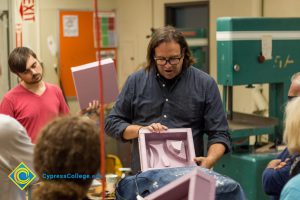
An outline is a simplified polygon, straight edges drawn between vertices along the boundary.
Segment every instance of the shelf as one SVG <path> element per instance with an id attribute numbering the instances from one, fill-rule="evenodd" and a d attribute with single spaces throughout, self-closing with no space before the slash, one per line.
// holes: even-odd
<path id="1" fill-rule="evenodd" d="M 275 127 L 278 123 L 278 119 L 272 118 L 263 117 L 255 115 L 247 114 L 243 113 L 233 112 L 232 119 L 228 119 L 229 129 L 229 133 L 230 131 L 232 139 L 238 138 L 245 137 L 253 135 L 269 134 L 273 134 L 275 129 Z"/>

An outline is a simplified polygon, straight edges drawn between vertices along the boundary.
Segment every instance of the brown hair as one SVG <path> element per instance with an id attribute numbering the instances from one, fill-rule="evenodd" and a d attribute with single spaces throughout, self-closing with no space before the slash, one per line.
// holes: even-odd
<path id="1" fill-rule="evenodd" d="M 72 199 L 83 199 L 86 195 L 88 189 L 92 181 L 92 176 L 96 174 L 100 165 L 100 149 L 98 131 L 96 127 L 95 122 L 85 117 L 73 116 L 64 116 L 56 119 L 46 126 L 41 133 L 34 150 L 34 167 L 36 172 L 42 181 L 42 184 L 35 189 L 33 195 L 33 199 L 37 200 Z M 87 179 L 73 178 L 46 179 L 45 174 L 58 175 L 77 174 L 88 175 L 91 177 Z"/>
<path id="2" fill-rule="evenodd" d="M 31 56 L 36 59 L 37 59 L 37 57 L 35 53 L 30 49 L 26 47 L 16 47 L 10 54 L 8 60 L 8 64 L 10 68 L 10 70 L 14 73 L 23 73 L 26 69 L 26 64 L 29 57 Z"/>
<path id="3" fill-rule="evenodd" d="M 185 38 L 182 33 L 171 26 L 167 26 L 156 29 L 154 32 L 149 43 L 147 51 L 147 64 L 145 68 L 148 72 L 152 67 L 155 67 L 156 65 L 154 58 L 155 54 L 155 48 L 161 44 L 161 43 L 174 41 L 180 45 L 181 53 L 184 53 L 183 68 L 186 68 L 195 63 L 195 59 L 193 57 Z"/>

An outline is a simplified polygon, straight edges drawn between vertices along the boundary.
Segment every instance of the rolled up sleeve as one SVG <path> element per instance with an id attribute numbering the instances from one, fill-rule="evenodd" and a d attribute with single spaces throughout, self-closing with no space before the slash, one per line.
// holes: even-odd
<path id="1" fill-rule="evenodd" d="M 208 135 L 208 148 L 213 144 L 220 143 L 224 145 L 226 149 L 225 153 L 227 153 L 231 151 L 231 139 L 230 135 L 228 131 L 228 125 L 227 121 L 226 114 L 223 107 L 220 95 L 216 82 L 213 80 L 211 80 L 208 89 L 206 93 L 206 97 L 207 101 L 206 102 L 204 115 L 205 123 L 205 131 Z"/>
<path id="2" fill-rule="evenodd" d="M 131 108 L 132 88 L 131 89 L 130 82 L 130 77 L 129 77 L 126 82 L 114 106 L 111 111 L 108 115 L 105 120 L 105 130 L 106 134 L 116 139 L 124 141 L 128 141 L 124 139 L 123 140 L 123 135 L 124 131 L 132 122 L 131 115 L 132 117 Z"/>

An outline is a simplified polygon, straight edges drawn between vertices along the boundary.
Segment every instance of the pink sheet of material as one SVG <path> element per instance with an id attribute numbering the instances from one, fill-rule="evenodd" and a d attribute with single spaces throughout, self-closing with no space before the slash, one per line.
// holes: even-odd
<path id="1" fill-rule="evenodd" d="M 183 176 L 168 184 L 156 191 L 149 195 L 145 197 L 145 200 L 164 200 L 168 199 L 177 200 L 214 200 L 215 198 L 216 185 L 216 181 L 213 176 L 210 176 L 197 167 L 196 169 L 189 173 Z"/>
<path id="2" fill-rule="evenodd" d="M 89 63 L 75 67 L 71 67 L 72 75 L 79 105 L 81 110 L 87 108 L 90 102 L 94 100 L 100 100 L 100 80 L 99 71 L 100 69 L 98 61 Z M 117 78 L 117 74 L 114 62 L 111 58 L 107 58 L 100 61 L 102 71 L 102 75 L 103 91 L 103 99 L 105 104 L 107 104 L 115 101 L 119 93 L 118 88 Z"/>
<path id="3" fill-rule="evenodd" d="M 171 167 L 178 167 L 196 165 L 193 160 L 195 156 L 194 146 L 193 142 L 192 133 L 190 128 L 179 128 L 175 129 L 169 129 L 162 133 L 156 133 L 148 132 L 140 133 L 139 138 L 140 159 L 141 165 L 141 170 L 144 171 L 150 169 L 164 168 Z"/>

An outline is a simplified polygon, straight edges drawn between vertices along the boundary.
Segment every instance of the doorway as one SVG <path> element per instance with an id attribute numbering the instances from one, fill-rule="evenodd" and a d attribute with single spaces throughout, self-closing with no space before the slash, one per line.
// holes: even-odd
<path id="1" fill-rule="evenodd" d="M 209 1 L 200 1 L 202 2 L 179 3 L 175 3 L 165 4 L 165 25 L 171 25 L 182 31 L 186 38 L 193 55 L 195 57 L 196 61 L 195 67 L 209 73 L 209 37 L 208 39 L 209 31 Z"/>

